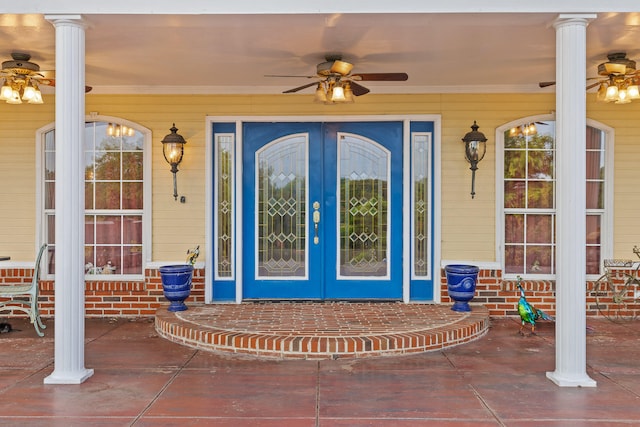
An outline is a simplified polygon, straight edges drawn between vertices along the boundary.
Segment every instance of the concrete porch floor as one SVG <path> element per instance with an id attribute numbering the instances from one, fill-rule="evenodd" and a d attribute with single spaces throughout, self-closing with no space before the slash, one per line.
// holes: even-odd
<path id="1" fill-rule="evenodd" d="M 17 331 L 0 335 L 0 425 L 7 426 L 286 426 L 567 426 L 640 425 L 640 322 L 615 324 L 599 319 L 588 319 L 587 352 L 588 374 L 599 383 L 597 388 L 559 388 L 545 377 L 545 372 L 554 370 L 554 323 L 541 323 L 535 336 L 522 337 L 518 334 L 519 324 L 516 319 L 491 319 L 490 331 L 481 338 L 465 344 L 435 351 L 399 356 L 356 359 L 292 360 L 269 360 L 246 356 L 217 354 L 180 345 L 161 338 L 154 329 L 154 319 L 86 319 L 85 367 L 95 369 L 95 375 L 81 385 L 43 385 L 43 378 L 53 371 L 55 325 L 53 319 L 46 319 L 46 336 L 39 339 L 25 319 L 7 319 Z"/>

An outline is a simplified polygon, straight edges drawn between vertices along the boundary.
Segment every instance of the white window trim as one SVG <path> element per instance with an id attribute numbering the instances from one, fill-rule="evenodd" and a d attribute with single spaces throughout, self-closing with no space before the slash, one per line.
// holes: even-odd
<path id="1" fill-rule="evenodd" d="M 496 128 L 495 138 L 496 144 L 496 235 L 496 259 L 503 272 L 503 279 L 515 279 L 516 275 L 505 274 L 504 257 L 504 212 L 503 208 L 504 202 L 504 133 L 512 127 L 536 121 L 556 121 L 555 114 L 547 114 L 520 118 Z M 614 147 L 615 133 L 613 128 L 591 119 L 586 119 L 586 125 L 599 129 L 605 133 L 605 191 L 604 212 L 602 217 L 601 240 L 601 260 L 613 257 L 613 229 L 614 187 L 613 183 L 614 177 Z M 519 274 L 524 278 L 533 278 L 537 280 L 554 280 L 556 275 L 535 275 Z M 587 275 L 587 280 L 595 279 L 599 275 Z"/>
<path id="2" fill-rule="evenodd" d="M 93 113 L 85 117 L 85 122 L 109 122 L 127 126 L 143 134 L 144 139 L 143 154 L 143 209 L 142 216 L 143 220 L 142 239 L 142 271 L 140 275 L 86 275 L 86 280 L 116 281 L 139 280 L 144 277 L 147 266 L 151 261 L 152 251 L 151 209 L 152 203 L 152 157 L 151 152 L 152 134 L 151 130 L 131 121 L 117 117 L 100 115 Z M 44 139 L 47 132 L 55 129 L 55 121 L 36 130 L 35 144 L 36 148 L 36 201 L 35 205 L 36 209 L 36 250 L 46 239 L 45 233 L 44 194 L 44 177 L 43 173 L 44 153 Z M 42 279 L 51 280 L 56 276 L 47 273 L 46 268 L 42 273 Z"/>

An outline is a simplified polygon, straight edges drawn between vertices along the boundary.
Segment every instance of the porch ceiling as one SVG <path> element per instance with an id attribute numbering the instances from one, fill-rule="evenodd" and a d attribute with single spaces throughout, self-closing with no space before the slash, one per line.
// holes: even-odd
<path id="1" fill-rule="evenodd" d="M 86 82 L 94 88 L 92 93 L 277 93 L 312 81 L 304 78 L 267 78 L 266 74 L 312 75 L 326 53 L 342 53 L 345 60 L 355 64 L 354 72 L 408 72 L 408 82 L 366 82 L 372 93 L 487 92 L 551 92 L 554 88 L 540 89 L 536 83 L 555 79 L 555 31 L 551 24 L 558 15 L 549 13 L 488 14 L 317 14 L 212 15 L 83 15 L 88 25 L 86 33 Z M 595 76 L 598 63 L 605 62 L 608 51 L 627 51 L 629 59 L 640 60 L 640 13 L 601 13 L 587 28 L 587 76 Z M 7 60 L 14 51 L 28 51 L 43 70 L 55 69 L 55 36 L 53 26 L 40 15 L 5 15 L 0 16 L 0 60 Z M 312 88 L 299 93 L 312 94 Z"/>

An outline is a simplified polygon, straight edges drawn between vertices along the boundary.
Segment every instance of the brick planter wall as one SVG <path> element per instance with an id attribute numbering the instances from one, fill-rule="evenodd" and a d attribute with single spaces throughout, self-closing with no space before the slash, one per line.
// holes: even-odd
<path id="1" fill-rule="evenodd" d="M 475 296 L 471 303 L 481 304 L 489 309 L 490 317 L 518 316 L 517 305 L 520 295 L 515 281 L 503 281 L 501 270 L 484 270 L 480 269 L 478 276 Z M 528 301 L 535 306 L 551 315 L 555 315 L 555 281 L 535 281 L 523 280 L 522 284 Z M 441 269 L 441 302 L 448 304 L 454 302 L 448 297 L 445 269 Z"/>
<path id="2" fill-rule="evenodd" d="M 143 281 L 85 281 L 85 304 L 87 317 L 130 317 L 153 316 L 160 304 L 166 302 L 163 295 L 160 275 L 157 269 L 146 269 Z M 501 270 L 480 270 L 474 299 L 471 303 L 484 305 L 489 311 L 489 315 L 493 317 L 517 316 L 517 304 L 519 296 L 515 280 L 503 281 Z M 522 284 L 529 302 L 551 315 L 555 315 L 555 281 L 540 281 L 523 280 Z M 54 281 L 42 280 L 40 284 L 40 309 L 43 317 L 54 317 Z M 0 283 L 13 284 L 29 283 L 34 269 L 15 268 L 13 269 L 0 269 Z M 204 302 L 205 269 L 194 269 L 192 293 L 185 303 Z M 595 301 L 594 282 L 588 281 L 585 288 L 587 316 L 599 316 Z M 447 292 L 445 271 L 441 268 L 441 300 L 443 304 L 452 304 Z M 614 283 L 624 283 L 625 274 L 635 273 L 630 270 L 619 269 L 615 271 Z M 15 316 L 24 316 L 23 312 L 18 312 Z M 6 315 L 6 312 L 0 312 L 0 315 Z"/>
<path id="3" fill-rule="evenodd" d="M 517 305 L 520 294 L 515 280 L 502 280 L 502 270 L 481 270 L 478 275 L 478 280 L 475 297 L 472 301 L 473 304 L 481 304 L 488 308 L 490 316 L 495 317 L 518 316 Z M 527 300 L 536 307 L 553 316 L 556 314 L 555 295 L 556 282 L 552 280 L 523 280 L 521 283 L 524 289 Z M 586 316 L 601 316 L 596 305 L 596 296 L 594 290 L 595 282 L 587 281 L 585 285 L 586 299 Z M 441 300 L 443 304 L 453 304 L 447 293 L 447 284 L 445 271 L 441 268 Z M 636 272 L 628 269 L 616 269 L 612 277 L 613 283 L 622 284 L 626 278 L 625 274 L 632 274 Z M 636 308 L 640 311 L 640 306 Z"/>
<path id="4" fill-rule="evenodd" d="M 160 304 L 166 302 L 163 293 L 160 275 L 157 269 L 146 269 L 144 280 L 138 281 L 85 281 L 85 308 L 87 317 L 130 317 L 153 316 Z M 54 282 L 50 280 L 41 280 L 40 285 L 40 309 L 42 317 L 53 317 L 55 296 L 54 287 Z M 34 269 L 17 269 L 0 269 L 0 283 L 8 283 L 17 284 L 30 282 Z M 186 303 L 204 303 L 204 289 L 205 273 L 204 269 L 194 269 L 191 294 Z M 17 311 L 16 316 L 24 317 L 23 313 Z M 6 311 L 1 313 L 6 316 Z"/>

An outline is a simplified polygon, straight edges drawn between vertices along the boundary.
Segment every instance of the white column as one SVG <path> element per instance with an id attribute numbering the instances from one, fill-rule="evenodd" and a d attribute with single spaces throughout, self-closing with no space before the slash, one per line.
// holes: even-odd
<path id="1" fill-rule="evenodd" d="M 85 33 L 81 15 L 54 15 L 44 17 L 55 26 L 56 42 L 56 73 L 55 138 L 56 142 L 55 227 L 56 268 L 55 275 L 55 335 L 54 372 L 43 380 L 45 384 L 79 384 L 91 376 L 93 371 L 84 367 L 85 304 L 84 291 L 84 171 L 83 146 L 85 98 Z"/>
<path id="2" fill-rule="evenodd" d="M 556 371 L 547 372 L 547 377 L 559 386 L 574 387 L 595 387 L 597 383 L 586 374 L 586 273 L 585 269 L 586 251 L 586 194 L 585 190 L 586 166 L 586 28 L 590 20 L 595 19 L 596 15 L 570 15 L 560 15 L 554 25 L 556 33 L 556 219 L 557 250 L 556 259 Z"/>

